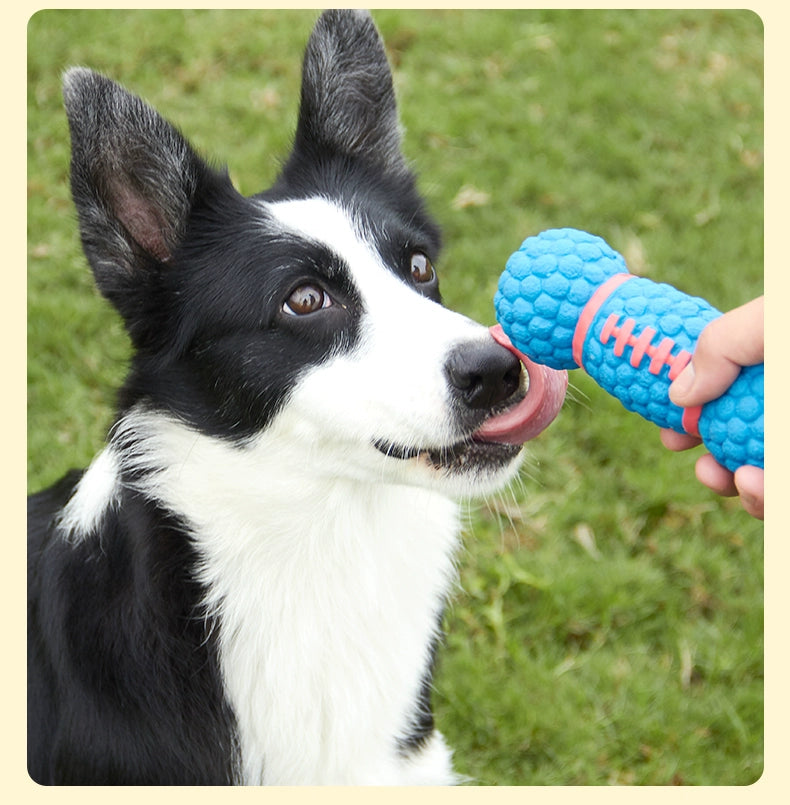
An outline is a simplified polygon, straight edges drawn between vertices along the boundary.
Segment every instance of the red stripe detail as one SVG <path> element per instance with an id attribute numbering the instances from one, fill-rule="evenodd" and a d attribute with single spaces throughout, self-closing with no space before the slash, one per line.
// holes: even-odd
<path id="1" fill-rule="evenodd" d="M 669 362 L 668 358 L 675 344 L 674 340 L 666 336 L 652 353 L 651 358 L 651 362 L 648 370 L 651 374 L 658 375 L 661 371 L 664 365 Z"/>
<path id="2" fill-rule="evenodd" d="M 631 318 L 627 318 L 617 333 L 613 352 L 615 356 L 620 357 L 622 356 L 626 346 L 630 344 L 633 330 L 636 324 L 635 320 Z"/>
<path id="3" fill-rule="evenodd" d="M 692 356 L 687 350 L 681 350 L 674 358 L 670 358 L 668 362 L 670 369 L 668 376 L 669 380 L 673 382 L 682 371 L 686 367 L 690 361 Z"/>
<path id="4" fill-rule="evenodd" d="M 574 360 L 579 367 L 583 366 L 582 359 L 583 349 L 589 328 L 605 301 L 609 298 L 616 288 L 634 276 L 625 272 L 611 276 L 608 280 L 598 287 L 582 310 L 574 332 L 572 344 L 572 352 Z"/>
<path id="5" fill-rule="evenodd" d="M 632 367 L 638 368 L 646 352 L 650 354 L 654 351 L 650 348 L 650 344 L 657 331 L 648 325 L 635 341 L 632 345 L 633 350 L 630 362 Z"/>
<path id="6" fill-rule="evenodd" d="M 616 335 L 617 331 L 617 325 L 619 318 L 619 313 L 611 313 L 604 325 L 600 337 L 601 344 L 606 344 L 613 333 Z"/>
<path id="7" fill-rule="evenodd" d="M 702 409 L 702 405 L 686 408 L 684 409 L 681 422 L 683 427 L 687 434 L 698 438 L 700 437 L 699 428 L 699 421 Z"/>

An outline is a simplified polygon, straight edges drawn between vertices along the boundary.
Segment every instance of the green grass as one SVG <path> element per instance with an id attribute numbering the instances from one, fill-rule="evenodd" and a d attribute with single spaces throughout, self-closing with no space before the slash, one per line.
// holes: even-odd
<path id="1" fill-rule="evenodd" d="M 655 428 L 625 411 L 576 371 L 569 399 L 556 423 L 532 445 L 521 483 L 510 492 L 471 507 L 461 571 L 461 588 L 447 616 L 448 637 L 436 684 L 437 716 L 462 772 L 485 784 L 749 784 L 761 777 L 763 760 L 762 528 L 731 501 L 718 499 L 694 482 L 693 455 L 663 451 Z M 389 11 L 374 13 L 388 43 L 405 129 L 405 147 L 447 240 L 440 270 L 447 304 L 485 323 L 493 323 L 492 294 L 505 261 L 524 237 L 551 226 L 574 226 L 600 234 L 625 255 L 632 269 L 705 297 L 725 310 L 762 292 L 763 260 L 762 219 L 762 28 L 758 17 L 746 11 Z M 274 179 L 295 124 L 300 54 L 314 14 L 295 11 L 44 11 L 29 25 L 29 487 L 35 490 L 96 453 L 111 420 L 114 389 L 123 377 L 128 348 L 120 321 L 94 291 L 79 246 L 67 185 L 68 135 L 60 103 L 59 75 L 68 64 L 85 64 L 106 72 L 146 97 L 184 130 L 204 153 L 225 161 L 242 192 L 256 192 Z"/>

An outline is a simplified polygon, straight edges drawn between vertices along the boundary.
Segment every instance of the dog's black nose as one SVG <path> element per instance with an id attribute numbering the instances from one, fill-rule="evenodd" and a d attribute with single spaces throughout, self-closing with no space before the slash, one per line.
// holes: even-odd
<path id="1" fill-rule="evenodd" d="M 458 392 L 461 398 L 470 409 L 488 409 L 509 398 L 518 388 L 520 383 L 521 365 L 517 357 L 508 350 L 491 340 L 486 342 L 473 342 L 456 347 L 450 353 L 445 366 L 446 372 L 452 387 Z"/>

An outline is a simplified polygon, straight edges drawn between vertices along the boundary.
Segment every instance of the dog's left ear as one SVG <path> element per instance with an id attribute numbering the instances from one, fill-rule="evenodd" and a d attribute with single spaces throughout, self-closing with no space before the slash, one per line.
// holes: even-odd
<path id="1" fill-rule="evenodd" d="M 386 170 L 398 172 L 407 170 L 401 152 L 401 139 L 391 73 L 383 43 L 374 22 L 368 13 L 360 10 L 331 10 L 321 14 L 309 39 L 304 59 L 300 111 L 295 143 L 295 153 L 305 148 L 307 152 L 334 153 L 359 158 Z"/>
<path id="2" fill-rule="evenodd" d="M 83 244 L 100 290 L 124 312 L 128 296 L 144 285 L 151 265 L 168 263 L 181 239 L 195 199 L 210 170 L 181 134 L 140 99 L 105 77 L 85 68 L 71 68 L 64 77 L 64 98 L 71 136 L 71 186 L 80 221 Z"/>
<path id="3" fill-rule="evenodd" d="M 71 68 L 64 77 L 64 98 L 71 136 L 71 190 L 79 216 L 83 247 L 94 273 L 98 289 L 119 309 L 136 344 L 140 346 L 145 338 L 161 330 L 154 314 L 159 303 L 158 278 L 166 271 L 181 243 L 197 202 L 208 188 L 231 187 L 228 177 L 215 171 L 199 157 L 184 137 L 145 102 L 106 77 L 84 68 Z"/>

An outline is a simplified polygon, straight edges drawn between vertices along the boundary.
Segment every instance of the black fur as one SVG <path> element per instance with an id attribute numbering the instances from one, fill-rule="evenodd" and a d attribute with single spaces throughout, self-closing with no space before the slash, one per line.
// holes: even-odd
<path id="1" fill-rule="evenodd" d="M 114 513 L 106 517 L 100 532 L 73 546 L 52 531 L 51 512 L 65 504 L 75 478 L 67 482 L 31 498 L 28 507 L 30 579 L 29 588 L 28 754 L 30 776 L 39 783 L 78 784 L 227 784 L 232 781 L 235 755 L 233 716 L 222 696 L 216 653 L 217 626 L 201 612 L 202 591 L 194 576 L 195 554 L 184 529 L 167 514 L 129 491 L 120 503 L 123 519 Z"/>

